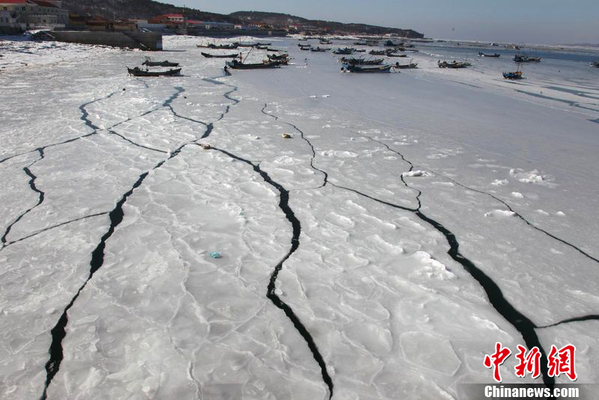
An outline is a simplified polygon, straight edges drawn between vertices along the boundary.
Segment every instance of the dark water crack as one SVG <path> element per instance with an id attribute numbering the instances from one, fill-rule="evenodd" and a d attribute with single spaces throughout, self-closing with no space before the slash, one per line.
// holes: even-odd
<path id="1" fill-rule="evenodd" d="M 568 323 L 577 322 L 596 320 L 599 320 L 599 315 L 595 314 L 589 314 L 591 315 L 587 315 L 578 317 L 569 318 L 552 324 L 538 327 L 539 328 L 541 329 L 553 327 Z"/>
<path id="2" fill-rule="evenodd" d="M 84 124 L 93 130 L 92 132 L 73 138 L 67 139 L 63 141 L 42 146 L 35 149 L 16 154 L 0 159 L 0 164 L 13 158 L 34 152 L 71 143 L 97 134 L 104 129 L 102 129 L 96 126 L 89 118 L 89 114 L 86 109 L 87 106 L 93 103 L 110 98 L 117 93 L 122 91 L 115 91 L 107 96 L 82 104 L 79 108 L 81 115 L 80 119 L 84 122 Z M 106 132 L 112 130 L 120 125 L 130 121 L 136 118 L 140 118 L 162 109 L 171 107 L 171 103 L 185 90 L 180 87 L 176 87 L 176 92 L 172 95 L 160 106 L 147 111 L 137 116 L 131 117 L 105 128 Z"/>
<path id="3" fill-rule="evenodd" d="M 592 261 L 599 263 L 599 259 L 589 254 L 577 246 L 537 226 L 529 221 L 523 216 L 512 208 L 507 202 L 496 196 L 491 193 L 487 192 L 467 186 L 449 177 L 429 169 L 429 171 L 465 189 L 481 194 L 486 195 L 503 204 L 506 208 L 527 225 L 536 230 L 561 243 L 573 249 Z"/>
<path id="4" fill-rule="evenodd" d="M 46 373 L 46 381 L 41 399 L 46 400 L 48 388 L 59 370 L 64 357 L 62 343 L 66 335 L 66 327 L 68 323 L 68 313 L 83 290 L 94 275 L 104 265 L 104 251 L 107 243 L 124 218 L 123 206 L 136 189 L 139 188 L 150 173 L 160 168 L 168 161 L 178 156 L 185 147 L 191 144 L 197 143 L 198 139 L 194 139 L 181 145 L 173 151 L 169 153 L 168 157 L 157 164 L 151 169 L 141 174 L 133 185 L 120 199 L 113 210 L 108 213 L 110 224 L 108 230 L 101 238 L 100 242 L 93 251 L 91 255 L 90 268 L 89 274 L 86 280 L 79 288 L 71 300 L 64 309 L 58 321 L 51 331 L 52 340 L 49 350 L 49 359 L 45 365 Z M 185 90 L 180 87 L 176 87 L 177 91 L 163 103 L 163 107 L 171 107 L 171 103 L 175 100 L 178 95 Z M 207 127 L 206 131 L 211 130 L 212 122 Z"/>
<path id="5" fill-rule="evenodd" d="M 64 357 L 62 343 L 66 335 L 66 326 L 68 322 L 68 312 L 93 276 L 102 266 L 104 262 L 104 251 L 108 240 L 113 234 L 116 228 L 122 221 L 124 217 L 123 206 L 127 200 L 133 193 L 135 189 L 139 187 L 148 175 L 149 171 L 142 173 L 131 189 L 123 195 L 113 210 L 109 212 L 110 225 L 108 230 L 102 237 L 99 243 L 93 251 L 90 263 L 90 271 L 87 278 L 63 311 L 57 323 L 51 331 L 52 340 L 49 351 L 50 358 L 45 366 L 46 372 L 46 380 L 41 400 L 47 399 L 47 393 L 49 386 L 57 372 L 59 371 L 61 363 Z M 165 161 L 162 161 L 153 168 L 157 170 Z"/>
<path id="6" fill-rule="evenodd" d="M 313 170 L 317 171 L 323 175 L 323 183 L 317 188 L 321 188 L 325 187 L 328 182 L 328 173 L 325 171 L 316 167 L 314 164 L 314 160 L 316 156 L 315 148 L 309 139 L 305 137 L 304 132 L 297 127 L 297 126 L 293 124 L 279 119 L 279 117 L 273 114 L 269 113 L 265 111 L 268 106 L 266 102 L 261 110 L 263 114 L 273 118 L 277 121 L 279 121 L 291 127 L 299 133 L 301 138 L 308 144 L 311 150 L 310 166 Z"/>
<path id="7" fill-rule="evenodd" d="M 322 377 L 329 390 L 329 399 L 332 399 L 334 386 L 331 378 L 327 371 L 326 364 L 312 336 L 290 306 L 283 301 L 276 293 L 276 283 L 278 275 L 282 268 L 284 263 L 298 248 L 300 244 L 301 225 L 294 213 L 289 204 L 289 191 L 280 184 L 272 179 L 266 172 L 261 169 L 259 165 L 231 153 L 225 150 L 213 147 L 213 149 L 233 159 L 244 163 L 252 167 L 252 169 L 262 177 L 264 181 L 274 188 L 279 192 L 279 207 L 286 217 L 292 227 L 292 236 L 290 249 L 287 253 L 275 267 L 268 284 L 266 296 L 278 309 L 279 307 L 291 321 L 296 329 L 305 340 L 316 362 L 320 366 Z"/>
<path id="8" fill-rule="evenodd" d="M 167 151 L 162 150 L 154 148 L 139 144 L 116 132 L 117 131 L 109 130 L 108 129 L 108 133 L 117 136 L 131 144 L 137 147 L 138 147 L 149 150 L 162 153 L 167 153 Z"/>
<path id="9" fill-rule="evenodd" d="M 22 169 L 29 178 L 30 178 L 28 182 L 30 189 L 38 194 L 38 199 L 37 203 L 33 206 L 29 208 L 19 215 L 13 222 L 9 224 L 4 233 L 0 239 L 1 245 L 0 250 L 7 246 L 9 243 L 7 238 L 9 234 L 12 229 L 20 220 L 37 207 L 43 203 L 45 197 L 45 193 L 37 188 L 35 183 L 37 176 L 32 173 L 30 168 L 32 168 L 36 163 L 44 158 L 44 152 L 41 148 L 37 150 L 39 154 L 39 158 L 27 166 Z"/>
<path id="10" fill-rule="evenodd" d="M 75 222 L 108 214 L 108 212 L 101 212 L 99 213 L 92 214 L 78 218 L 67 221 L 54 225 L 48 227 L 35 232 L 23 237 L 16 240 L 7 242 L 4 247 L 0 248 L 0 252 L 4 248 L 19 242 L 29 239 L 47 231 L 67 225 Z"/>
<path id="11" fill-rule="evenodd" d="M 349 191 L 384 205 L 397 209 L 410 212 L 431 226 L 445 237 L 449 247 L 447 254 L 456 262 L 460 264 L 469 275 L 477 281 L 486 294 L 490 303 L 496 311 L 520 333 L 529 349 L 537 347 L 541 355 L 541 370 L 546 387 L 554 388 L 555 378 L 548 375 L 547 356 L 535 330 L 537 326 L 528 318 L 514 307 L 504 296 L 499 286 L 470 260 L 459 252 L 459 242 L 454 233 L 437 221 L 422 212 L 420 199 L 421 191 L 417 190 L 418 208 L 411 208 L 402 206 L 379 199 L 354 189 L 331 183 L 332 186 Z M 372 139 L 384 145 L 391 151 L 401 156 L 402 160 L 410 165 L 410 172 L 413 168 L 413 163 L 405 158 L 401 153 L 390 148 L 383 143 Z M 403 178 L 403 173 L 401 179 L 406 187 L 411 188 Z"/>

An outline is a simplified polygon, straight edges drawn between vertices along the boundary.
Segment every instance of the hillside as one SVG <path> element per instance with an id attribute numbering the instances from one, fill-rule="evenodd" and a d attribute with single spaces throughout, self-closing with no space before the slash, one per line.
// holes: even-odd
<path id="1" fill-rule="evenodd" d="M 247 11 L 239 11 L 229 15 L 247 23 L 263 23 L 275 26 L 286 26 L 291 24 L 308 25 L 312 26 L 317 29 L 325 29 L 329 31 L 334 31 L 338 33 L 357 33 L 380 34 L 396 34 L 400 36 L 415 38 L 421 38 L 425 35 L 410 29 L 404 29 L 384 27 L 365 24 L 353 23 L 343 23 L 331 21 L 316 20 L 312 20 L 287 14 L 278 13 Z"/>
<path id="2" fill-rule="evenodd" d="M 185 7 L 180 7 L 151 0 L 104 0 L 100 2 L 95 0 L 63 0 L 63 7 L 74 13 L 82 15 L 89 14 L 102 16 L 109 19 L 130 18 L 147 18 L 162 14 L 173 13 L 182 14 L 190 19 L 237 23 L 256 24 L 262 23 L 280 27 L 285 27 L 291 24 L 308 25 L 318 29 L 339 33 L 396 34 L 402 36 L 417 38 L 424 36 L 416 31 L 363 24 L 347 24 L 331 21 L 311 20 L 286 14 L 265 12 L 241 11 L 226 15 L 207 12 Z"/>
<path id="3" fill-rule="evenodd" d="M 112 19 L 127 18 L 147 18 L 162 14 L 175 13 L 180 14 L 184 14 L 187 18 L 201 20 L 206 20 L 237 23 L 239 21 L 233 17 L 221 14 L 205 12 L 198 10 L 185 7 L 180 7 L 151 0 L 105 0 L 101 1 L 91 0 L 63 0 L 63 7 L 74 13 L 82 15 L 88 14 L 95 15 L 100 15 L 106 18 Z"/>

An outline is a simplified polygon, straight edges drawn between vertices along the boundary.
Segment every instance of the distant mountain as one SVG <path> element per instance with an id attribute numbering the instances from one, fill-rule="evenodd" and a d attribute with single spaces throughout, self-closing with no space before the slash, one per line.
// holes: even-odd
<path id="1" fill-rule="evenodd" d="M 188 19 L 207 20 L 221 22 L 226 22 L 239 23 L 239 20 L 227 15 L 205 12 L 198 10 L 185 7 L 180 7 L 151 0 L 104 0 L 100 1 L 94 0 L 63 0 L 63 7 L 74 13 L 81 15 L 89 14 L 94 15 L 99 15 L 109 19 L 134 18 L 146 19 L 152 17 L 163 14 L 184 14 Z"/>
<path id="2" fill-rule="evenodd" d="M 421 38 L 425 35 L 410 29 L 401 29 L 354 23 L 343 23 L 331 21 L 316 20 L 312 20 L 287 14 L 266 12 L 244 11 L 239 11 L 229 15 L 246 23 L 263 23 L 274 26 L 281 26 L 296 25 L 311 26 L 318 30 L 323 30 L 334 31 L 338 33 L 355 33 L 378 34 L 395 34 L 406 37 L 415 38 Z"/>
<path id="3" fill-rule="evenodd" d="M 424 36 L 416 31 L 402 29 L 382 27 L 364 24 L 347 24 L 330 21 L 313 20 L 280 13 L 241 11 L 226 15 L 201 11 L 185 7 L 180 7 L 151 0 L 63 0 L 63 7 L 74 13 L 81 15 L 99 15 L 108 19 L 137 18 L 145 19 L 163 14 L 183 14 L 189 19 L 208 21 L 254 24 L 265 24 L 277 27 L 286 27 L 290 25 L 312 26 L 315 30 L 325 30 L 338 33 L 396 34 L 403 37 L 420 38 Z"/>

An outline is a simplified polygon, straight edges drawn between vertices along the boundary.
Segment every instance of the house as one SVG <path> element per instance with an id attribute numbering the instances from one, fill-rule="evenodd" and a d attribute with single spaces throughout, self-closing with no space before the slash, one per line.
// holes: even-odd
<path id="1" fill-rule="evenodd" d="M 177 25 L 185 23 L 185 17 L 181 14 L 164 14 L 148 19 L 148 23 L 151 24 Z"/>
<path id="2" fill-rule="evenodd" d="M 64 27 L 68 22 L 68 10 L 60 8 L 61 1 L 31 0 L 0 0 L 0 13 L 2 13 L 2 19 L 0 23 L 3 26 L 17 26 L 24 30 L 43 27 L 44 28 L 51 28 Z"/>

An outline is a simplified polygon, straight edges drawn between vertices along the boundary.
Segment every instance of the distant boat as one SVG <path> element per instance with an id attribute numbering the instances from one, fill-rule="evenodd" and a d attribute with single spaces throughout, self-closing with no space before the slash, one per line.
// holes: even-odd
<path id="1" fill-rule="evenodd" d="M 288 55 L 286 54 L 274 55 L 276 54 L 271 54 L 267 55 L 269 61 L 272 62 L 277 62 L 282 65 L 288 65 L 289 61 Z"/>
<path id="2" fill-rule="evenodd" d="M 148 59 L 141 64 L 143 65 L 151 67 L 157 66 L 164 67 L 175 67 L 179 66 L 179 63 L 171 62 L 167 61 L 169 60 L 163 61 L 152 61 Z"/>
<path id="3" fill-rule="evenodd" d="M 138 67 L 132 69 L 127 67 L 129 75 L 140 76 L 150 77 L 165 76 L 174 76 L 180 74 L 181 68 L 164 71 L 151 71 L 143 70 Z"/>
<path id="4" fill-rule="evenodd" d="M 234 54 L 236 53 L 228 54 L 211 54 L 203 52 L 200 53 L 206 58 L 236 58 L 240 57 L 240 54 Z"/>
<path id="5" fill-rule="evenodd" d="M 282 62 L 276 61 L 265 61 L 261 63 L 245 63 L 235 60 L 226 62 L 226 66 L 235 69 L 260 69 L 279 68 Z"/>
<path id="6" fill-rule="evenodd" d="M 238 43 L 231 43 L 233 44 L 217 45 L 211 44 L 207 46 L 212 49 L 236 49 L 240 46 L 239 45 Z"/>
<path id="7" fill-rule="evenodd" d="M 343 57 L 339 60 L 350 65 L 380 65 L 385 60 L 383 59 L 373 59 L 369 60 L 358 58 L 347 58 Z"/>
<path id="8" fill-rule="evenodd" d="M 384 50 L 379 50 L 381 51 L 376 50 L 372 50 L 368 53 L 371 55 L 385 55 L 387 52 Z"/>
<path id="9" fill-rule="evenodd" d="M 342 55 L 351 55 L 353 51 L 353 49 L 349 48 L 345 47 L 347 48 L 339 48 L 332 52 L 335 54 Z"/>
<path id="10" fill-rule="evenodd" d="M 599 68 L 599 61 L 593 61 L 592 63 L 591 61 L 591 66 L 598 68 Z"/>
<path id="11" fill-rule="evenodd" d="M 270 43 L 252 42 L 248 42 L 250 43 L 238 43 L 236 44 L 240 47 L 250 47 L 265 46 L 269 46 L 272 44 Z"/>
<path id="12" fill-rule="evenodd" d="M 505 72 L 502 74 L 504 78 L 504 79 L 513 80 L 518 80 L 523 78 L 522 73 L 522 71 L 517 71 L 513 72 Z"/>
<path id="13" fill-rule="evenodd" d="M 513 59 L 513 61 L 518 63 L 527 62 L 540 62 L 542 58 L 538 57 L 533 57 L 525 55 L 516 54 Z"/>
<path id="14" fill-rule="evenodd" d="M 416 69 L 418 64 L 416 63 L 411 62 L 408 64 L 403 64 L 396 63 L 393 67 L 397 69 Z"/>
<path id="15" fill-rule="evenodd" d="M 353 65 L 346 64 L 342 70 L 344 70 L 353 73 L 377 73 L 390 72 L 391 66 L 392 65 L 388 65 L 374 66 L 364 67 Z"/>
<path id="16" fill-rule="evenodd" d="M 310 51 L 315 52 L 325 52 L 329 50 L 329 49 L 317 47 L 315 48 L 311 48 Z"/>
<path id="17" fill-rule="evenodd" d="M 438 64 L 439 68 L 447 68 L 458 69 L 465 68 L 471 66 L 471 64 L 467 62 L 459 62 L 454 60 L 454 61 L 448 63 L 447 61 L 438 61 Z"/>
<path id="18" fill-rule="evenodd" d="M 506 72 L 502 73 L 504 79 L 513 80 L 518 80 L 523 79 L 523 73 L 521 69 L 522 65 L 519 61 L 517 65 L 517 70 L 514 72 Z"/>
<path id="19" fill-rule="evenodd" d="M 501 55 L 502 54 L 496 53 L 491 54 L 480 52 L 479 51 L 479 56 L 484 57 L 499 58 Z"/>
<path id="20" fill-rule="evenodd" d="M 384 54 L 388 57 L 407 57 L 407 55 L 405 54 L 398 54 L 390 52 L 386 52 L 388 53 Z"/>
<path id="21" fill-rule="evenodd" d="M 369 44 L 365 41 L 358 41 L 353 43 L 355 45 L 367 45 Z"/>

